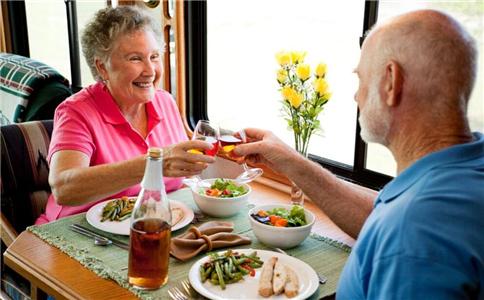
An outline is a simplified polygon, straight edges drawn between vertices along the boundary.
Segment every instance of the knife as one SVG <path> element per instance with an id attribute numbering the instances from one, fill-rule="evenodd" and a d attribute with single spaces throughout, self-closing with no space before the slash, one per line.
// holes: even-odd
<path id="1" fill-rule="evenodd" d="M 109 241 L 114 245 L 120 248 L 127 250 L 129 250 L 129 244 L 125 242 L 110 238 L 99 233 L 97 233 L 81 225 L 77 224 L 71 224 L 70 226 L 72 231 L 73 230 L 79 233 L 87 235 L 93 238 L 97 237 L 97 238 Z"/>

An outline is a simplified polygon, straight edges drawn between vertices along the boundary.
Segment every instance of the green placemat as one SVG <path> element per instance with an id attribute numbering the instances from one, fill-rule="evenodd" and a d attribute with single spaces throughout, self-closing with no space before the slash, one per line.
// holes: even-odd
<path id="1" fill-rule="evenodd" d="M 58 248 L 101 277 L 113 280 L 123 287 L 129 290 L 142 299 L 170 299 L 167 292 L 171 287 L 178 285 L 181 280 L 186 279 L 191 265 L 206 254 L 200 255 L 186 262 L 181 262 L 170 257 L 169 278 L 167 285 L 155 291 L 141 291 L 130 287 L 127 280 L 127 270 L 123 270 L 128 265 L 128 251 L 112 246 L 103 247 L 94 245 L 92 239 L 69 230 L 69 224 L 76 223 L 88 227 L 95 231 L 101 232 L 87 223 L 84 213 L 60 219 L 54 222 L 38 226 L 32 226 L 27 229 L 32 232 L 50 244 Z M 334 294 L 339 277 L 350 251 L 350 247 L 330 239 L 312 233 L 302 244 L 295 248 L 287 250 L 288 253 L 307 263 L 319 273 L 324 274 L 328 279 L 325 285 L 320 285 L 318 290 L 310 299 L 317 299 Z M 227 219 L 235 223 L 234 232 L 249 236 L 253 243 L 239 248 L 271 249 L 258 242 L 251 230 L 247 214 L 252 204 L 235 216 Z M 169 198 L 185 203 L 195 211 L 197 216 L 199 210 L 194 202 L 189 189 L 182 189 L 169 194 Z M 104 234 L 119 240 L 129 241 L 129 237 L 102 232 Z M 201 222 L 217 219 L 208 217 L 204 217 L 197 220 Z M 181 234 L 188 228 L 188 226 L 175 232 L 174 236 Z"/>

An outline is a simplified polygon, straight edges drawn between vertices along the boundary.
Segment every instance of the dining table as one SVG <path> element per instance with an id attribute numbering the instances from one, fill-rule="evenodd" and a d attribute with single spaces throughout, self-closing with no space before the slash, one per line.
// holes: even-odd
<path id="1" fill-rule="evenodd" d="M 32 299 L 43 299 L 47 294 L 59 299 L 169 299 L 168 290 L 179 285 L 181 281 L 187 278 L 190 266 L 207 254 L 205 253 L 185 262 L 177 261 L 174 257 L 170 258 L 169 279 L 166 285 L 154 292 L 136 290 L 127 284 L 127 269 L 128 251 L 114 246 L 96 246 L 91 239 L 68 229 L 71 224 L 79 224 L 96 231 L 86 220 L 86 214 L 82 213 L 42 225 L 31 226 L 20 234 L 4 253 L 4 261 L 6 265 L 30 282 Z M 306 200 L 303 206 L 315 215 L 315 222 L 310 236 L 300 245 L 286 251 L 292 256 L 304 261 L 318 272 L 323 272 L 327 279 L 326 284 L 320 284 L 316 292 L 312 295 L 311 299 L 330 298 L 334 296 L 340 273 L 355 241 L 334 224 L 312 201 Z M 246 210 L 241 211 L 237 216 L 225 219 L 234 223 L 234 232 L 243 234 L 251 238 L 253 244 L 242 246 L 246 248 L 268 250 L 272 249 L 260 243 L 251 231 L 248 219 L 247 211 L 256 205 L 273 204 L 290 204 L 290 196 L 279 183 L 264 178 L 251 183 L 252 190 Z M 182 234 L 192 225 L 196 226 L 207 221 L 220 219 L 209 217 L 198 210 L 189 188 L 184 188 L 167 195 L 170 199 L 182 202 L 193 210 L 195 216 L 190 225 L 173 232 L 173 237 Z M 109 237 L 128 242 L 130 237 L 107 233 Z"/>

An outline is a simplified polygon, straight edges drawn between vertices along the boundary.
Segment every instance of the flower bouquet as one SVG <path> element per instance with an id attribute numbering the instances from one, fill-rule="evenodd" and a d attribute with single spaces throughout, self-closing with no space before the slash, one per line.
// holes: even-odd
<path id="1" fill-rule="evenodd" d="M 306 157 L 311 136 L 320 129 L 320 123 L 318 117 L 331 97 L 328 84 L 325 78 L 327 66 L 323 63 L 319 63 L 316 67 L 313 75 L 310 66 L 303 61 L 307 53 L 298 51 L 286 52 L 283 51 L 276 54 L 276 58 L 279 64 L 280 68 L 277 72 L 277 78 L 282 96 L 282 110 L 289 127 L 293 132 L 294 136 L 295 149 L 300 153 Z M 303 195 L 301 190 L 293 184 L 292 201 L 297 204 L 303 204 Z"/>

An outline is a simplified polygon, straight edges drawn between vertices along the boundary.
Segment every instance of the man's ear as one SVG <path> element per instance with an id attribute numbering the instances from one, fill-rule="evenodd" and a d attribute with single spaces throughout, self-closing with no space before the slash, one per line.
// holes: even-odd
<path id="1" fill-rule="evenodd" d="M 99 75 L 101 76 L 103 80 L 109 80 L 109 77 L 108 72 L 106 66 L 107 65 L 98 58 L 95 58 L 95 65 Z"/>
<path id="2" fill-rule="evenodd" d="M 395 106 L 399 105 L 401 98 L 401 93 L 403 86 L 403 74 L 401 66 L 395 61 L 391 60 L 387 64 L 384 71 L 384 83 L 383 87 L 384 89 L 385 101 L 388 106 Z"/>

